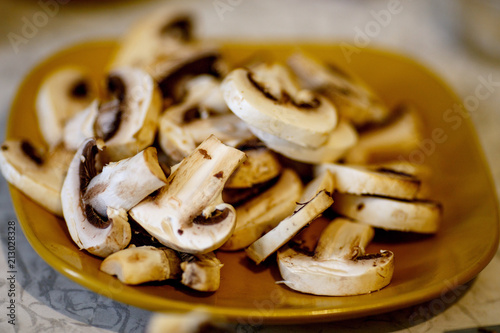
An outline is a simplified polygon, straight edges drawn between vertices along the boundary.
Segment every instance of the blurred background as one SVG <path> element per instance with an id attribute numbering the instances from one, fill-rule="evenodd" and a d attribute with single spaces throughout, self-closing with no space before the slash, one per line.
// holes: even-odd
<path id="1" fill-rule="evenodd" d="M 100 39 L 116 39 L 123 35 L 134 21 L 161 6 L 172 5 L 190 8 L 197 18 L 196 33 L 202 38 L 242 41 L 314 41 L 328 43 L 345 42 L 357 47 L 375 47 L 389 49 L 409 56 L 436 72 L 462 98 L 474 93 L 479 77 L 491 78 L 493 92 L 471 116 L 490 165 L 497 189 L 500 190 L 500 108 L 500 0 L 443 1 L 379 0 L 318 0 L 314 1 L 296 0 L 266 1 L 262 0 L 146 1 L 118 0 L 101 1 L 67 0 L 0 0 L 0 133 L 4 138 L 6 121 L 13 97 L 24 76 L 38 63 L 58 50 L 82 41 Z M 35 326 L 37 332 L 142 332 L 151 314 L 146 311 L 112 301 L 80 287 L 52 269 L 33 251 L 22 234 L 18 232 L 18 259 L 22 268 L 18 282 L 20 286 L 18 324 L 16 330 L 6 322 L 4 310 L 0 311 L 0 332 L 31 332 Z M 446 329 L 499 324 L 491 309 L 500 309 L 500 292 L 497 281 L 500 270 L 499 253 L 478 278 L 467 295 L 443 313 L 417 326 L 409 327 L 408 316 L 416 309 L 408 309 L 384 315 L 337 323 L 296 327 L 239 327 L 241 332 L 330 332 L 348 332 L 363 328 L 369 331 L 404 331 L 408 332 L 441 331 Z M 16 218 L 13 210 L 5 181 L 0 179 L 0 224 Z M 0 305 L 6 300 L 6 282 L 4 276 L 0 276 Z M 489 299 L 477 297 L 487 290 L 491 290 Z M 0 267 L 6 266 L 4 254 L 0 258 Z"/>

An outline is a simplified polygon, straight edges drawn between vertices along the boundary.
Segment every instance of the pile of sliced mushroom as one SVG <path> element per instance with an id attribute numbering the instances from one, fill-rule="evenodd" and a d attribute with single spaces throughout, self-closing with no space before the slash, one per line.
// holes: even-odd
<path id="1" fill-rule="evenodd" d="M 86 79 L 85 69 L 63 68 L 47 76 L 38 92 L 36 107 L 41 133 L 45 139 L 45 148 L 20 140 L 8 140 L 0 148 L 0 168 L 6 179 L 30 198 L 56 215 L 64 217 L 72 240 L 81 249 L 103 258 L 101 270 L 133 285 L 157 281 L 175 281 L 197 291 L 214 292 L 220 287 L 222 262 L 217 258 L 217 251 L 244 251 L 255 264 L 277 260 L 283 284 L 298 292 L 334 296 L 356 295 L 374 292 L 389 284 L 394 272 L 394 257 L 398 255 L 385 248 L 374 254 L 364 253 L 377 228 L 406 232 L 432 234 L 438 231 L 442 206 L 425 198 L 426 179 L 412 165 L 396 162 L 394 158 L 415 148 L 422 136 L 422 121 L 414 106 L 405 105 L 391 109 L 362 80 L 331 65 L 324 65 L 301 54 L 292 55 L 286 63 L 249 63 L 247 67 L 230 68 L 214 44 L 194 39 L 190 15 L 179 12 L 161 12 L 139 23 L 125 36 L 103 84 Z M 334 217 L 310 250 L 304 250 L 299 239 L 308 225 L 328 210 Z"/>

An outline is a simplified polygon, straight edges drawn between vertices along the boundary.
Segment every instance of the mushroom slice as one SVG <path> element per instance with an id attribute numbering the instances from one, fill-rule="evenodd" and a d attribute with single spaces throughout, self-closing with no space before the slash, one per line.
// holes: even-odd
<path id="1" fill-rule="evenodd" d="M 294 237 L 299 231 L 321 215 L 333 202 L 331 196 L 324 190 L 322 190 L 295 212 L 280 222 L 276 227 L 254 242 L 245 250 L 247 255 L 256 263 L 259 264 Z M 304 193 L 308 193 L 307 187 Z"/>
<path id="2" fill-rule="evenodd" d="M 130 241 L 131 237 L 131 231 L 126 211 L 122 208 L 107 207 L 106 216 L 102 216 L 95 211 L 91 206 L 83 201 L 83 197 L 86 189 L 90 181 L 97 173 L 99 161 L 99 150 L 102 149 L 103 144 L 101 140 L 97 141 L 93 138 L 89 138 L 83 143 L 74 156 L 69 166 L 68 171 L 61 190 L 61 197 L 63 214 L 71 237 L 80 249 L 85 249 L 90 253 L 101 257 L 105 257 L 126 247 Z"/>
<path id="3" fill-rule="evenodd" d="M 184 314 L 178 313 L 154 313 L 151 318 L 147 326 L 145 333 L 163 333 L 167 332 L 184 333 L 231 333 L 235 332 L 235 325 L 226 323 L 222 318 L 216 318 L 212 315 L 208 313 L 196 310 L 194 310 Z"/>
<path id="4" fill-rule="evenodd" d="M 307 148 L 283 139 L 279 137 L 263 131 L 257 128 L 250 126 L 250 130 L 271 149 L 291 159 L 302 162 L 316 164 L 321 163 L 334 162 L 341 158 L 348 150 L 356 144 L 357 140 L 357 132 L 350 123 L 344 120 L 340 120 L 339 124 L 329 135 L 328 140 L 325 144 L 316 148 Z"/>
<path id="5" fill-rule="evenodd" d="M 218 290 L 220 285 L 220 272 L 223 265 L 213 252 L 208 252 L 210 253 L 194 255 L 185 253 L 181 254 L 182 262 L 180 266 L 182 270 L 181 284 L 198 291 L 211 292 Z"/>
<path id="6" fill-rule="evenodd" d="M 131 247 L 121 250 L 110 255 L 103 260 L 100 266 L 100 270 L 111 275 L 116 275 L 121 282 L 131 285 L 136 285 L 153 281 L 160 281 L 179 278 L 181 274 L 181 267 L 180 269 L 181 260 L 175 251 L 166 247 L 158 248 L 151 246 L 142 246 L 140 247 Z"/>
<path id="7" fill-rule="evenodd" d="M 83 196 L 83 201 L 91 206 L 100 216 L 105 216 L 107 207 L 122 208 L 127 211 L 136 205 L 147 196 L 165 185 L 167 180 L 157 158 L 156 148 L 152 147 L 148 147 L 133 157 L 116 162 L 107 164 L 100 173 L 93 177 L 88 184 L 85 192 Z"/>
<path id="8" fill-rule="evenodd" d="M 335 202 L 332 206 L 332 209 L 340 214 L 361 222 L 377 227 L 389 230 L 423 233 L 434 233 L 438 230 L 441 218 L 441 207 L 437 202 L 416 200 L 414 201 L 407 201 L 388 198 L 366 196 L 338 193 L 334 193 L 333 197 Z"/>
<path id="9" fill-rule="evenodd" d="M 245 158 L 245 154 L 237 149 L 224 145 L 216 137 L 212 136 L 206 140 L 189 156 L 182 161 L 179 166 L 172 168 L 172 172 L 167 180 L 167 185 L 160 190 L 157 196 L 148 198 L 141 202 L 130 211 L 131 216 L 145 229 L 163 244 L 179 251 L 196 254 L 206 253 L 214 250 L 221 246 L 230 236 L 234 229 L 236 216 L 234 209 L 231 205 L 222 203 L 221 193 L 225 183 L 231 174 Z"/>
<path id="10" fill-rule="evenodd" d="M 391 111 L 387 108 L 378 96 L 360 79 L 332 65 L 324 65 L 302 54 L 296 53 L 288 59 L 288 64 L 299 79 L 306 88 L 316 91 L 324 95 L 331 100 L 338 110 L 339 115 L 353 123 L 357 128 L 361 128 L 371 124 L 379 124 L 385 121 L 391 115 Z"/>
<path id="11" fill-rule="evenodd" d="M 265 148 L 258 147 L 253 149 L 246 149 L 242 150 L 246 153 L 247 158 L 229 178 L 225 185 L 225 189 L 243 189 L 253 187 L 253 186 L 267 182 L 279 176 L 282 170 L 282 166 L 273 152 Z"/>
<path id="12" fill-rule="evenodd" d="M 279 251 L 277 257 L 279 269 L 283 280 L 282 282 L 292 289 L 305 293 L 328 296 L 345 296 L 365 294 L 379 290 L 389 284 L 392 278 L 394 269 L 394 256 L 392 252 L 383 250 L 374 254 L 365 254 L 365 248 L 372 238 L 374 233 L 373 228 L 367 225 L 353 222 L 338 217 L 328 225 L 322 233 L 317 245 L 314 256 L 307 255 L 291 247 L 287 247 Z"/>
<path id="13" fill-rule="evenodd" d="M 329 170 L 334 174 L 336 181 L 336 190 L 341 193 L 345 193 L 369 195 L 377 195 L 410 200 L 415 199 L 420 186 L 420 180 L 410 175 L 399 173 L 384 169 L 380 169 L 376 171 L 364 166 L 346 165 L 330 163 L 324 163 L 315 167 L 315 172 L 320 173 L 325 170 Z"/>
<path id="14" fill-rule="evenodd" d="M 349 150 L 345 157 L 347 163 L 359 164 L 378 163 L 394 159 L 401 155 L 408 154 L 417 149 L 423 138 L 422 133 L 423 126 L 422 120 L 414 107 L 406 105 L 401 105 L 396 112 L 399 116 L 387 125 L 366 131 L 361 134 L 356 145 Z"/>
<path id="15" fill-rule="evenodd" d="M 96 94 L 96 89 L 86 74 L 82 69 L 74 67 L 65 67 L 51 73 L 44 79 L 36 97 L 36 111 L 40 130 L 46 142 L 51 148 L 62 142 L 64 125 L 67 120 L 71 118 L 78 112 L 84 109 L 89 105 Z"/>
<path id="16" fill-rule="evenodd" d="M 104 140 L 106 144 L 106 154 L 110 160 L 115 161 L 135 155 L 139 151 L 151 145 L 155 139 L 159 113 L 162 105 L 160 94 L 152 78 L 145 72 L 138 69 L 125 67 L 113 70 L 108 76 L 107 81 L 108 98 L 106 102 L 101 103 L 98 116 L 94 124 L 94 130 L 96 135 Z"/>
<path id="17" fill-rule="evenodd" d="M 62 216 L 61 198 L 60 194 L 65 175 L 73 154 L 59 146 L 42 155 L 30 142 L 23 140 L 7 140 L 2 145 L 0 151 L 0 170 L 7 181 L 33 200 L 56 215 Z"/>
<path id="18" fill-rule="evenodd" d="M 335 107 L 323 97 L 306 90 L 301 90 L 289 71 L 284 66 L 277 64 L 261 64 L 251 70 L 242 68 L 236 69 L 229 73 L 222 82 L 221 88 L 226 102 L 231 111 L 251 126 L 298 145 L 310 148 L 316 148 L 324 144 L 328 139 L 329 133 L 337 126 L 337 113 Z"/>
<path id="19" fill-rule="evenodd" d="M 244 203 L 236 208 L 236 226 L 234 231 L 230 238 L 221 248 L 221 250 L 233 251 L 243 249 L 251 244 L 264 234 L 273 228 L 281 221 L 288 216 L 291 215 L 296 207 L 296 202 L 300 199 L 303 189 L 302 182 L 296 173 L 291 169 L 284 169 L 278 181 L 272 187 L 255 197 Z"/>
<path id="20" fill-rule="evenodd" d="M 151 15 L 146 16 L 133 25 L 131 29 L 123 39 L 111 65 L 112 68 L 127 66 L 131 66 L 150 71 L 150 75 L 154 70 L 153 66 L 157 60 L 164 54 L 172 53 L 172 49 L 177 50 L 193 40 L 193 34 L 192 30 L 193 24 L 191 15 L 187 12 L 170 7 L 157 10 Z"/>

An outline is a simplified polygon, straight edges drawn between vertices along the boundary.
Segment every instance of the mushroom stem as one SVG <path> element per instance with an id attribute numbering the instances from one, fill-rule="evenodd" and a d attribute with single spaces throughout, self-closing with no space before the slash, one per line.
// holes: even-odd
<path id="1" fill-rule="evenodd" d="M 128 211 L 150 194 L 166 184 L 166 178 L 162 169 L 158 162 L 157 153 L 155 147 L 149 147 L 132 157 L 104 166 L 101 173 L 96 175 L 90 182 L 84 195 L 83 200 L 92 206 L 96 212 L 105 217 L 107 207 L 122 208 Z"/>
<path id="2" fill-rule="evenodd" d="M 195 290 L 208 292 L 215 291 L 220 287 L 220 271 L 223 265 L 213 252 L 200 255 L 191 255 L 187 254 L 181 255 L 183 261 L 180 266 L 183 272 L 182 274 L 181 283 Z"/>

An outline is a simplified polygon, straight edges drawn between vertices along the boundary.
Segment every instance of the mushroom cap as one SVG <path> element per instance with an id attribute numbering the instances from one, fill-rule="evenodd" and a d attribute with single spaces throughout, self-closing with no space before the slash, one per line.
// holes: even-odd
<path id="1" fill-rule="evenodd" d="M 107 216 L 103 217 L 98 215 L 91 206 L 83 202 L 83 194 L 88 184 L 92 178 L 97 172 L 96 167 L 99 162 L 99 147 L 102 147 L 102 141 L 97 141 L 93 137 L 85 140 L 75 154 L 69 166 L 68 171 L 61 190 L 61 197 L 63 214 L 70 234 L 73 240 L 80 248 L 100 257 L 105 257 L 126 247 L 130 241 L 131 237 L 131 231 L 126 210 L 107 207 Z"/>
<path id="2" fill-rule="evenodd" d="M 250 70 L 242 68 L 236 69 L 231 72 L 225 77 L 221 86 L 224 98 L 229 108 L 239 117 L 250 125 L 278 137 L 304 147 L 317 148 L 326 142 L 329 134 L 337 125 L 337 113 L 335 107 L 323 97 L 304 90 L 300 90 L 286 68 L 280 65 L 268 65 L 264 64 Z"/>
<path id="3" fill-rule="evenodd" d="M 29 142 L 22 140 L 7 140 L 2 145 L 0 149 L 0 170 L 7 181 L 33 200 L 47 209 L 57 215 L 62 216 L 62 210 L 60 194 L 65 175 L 73 154 L 61 147 L 57 147 L 42 156 L 38 152 L 37 148 L 33 147 Z"/>

